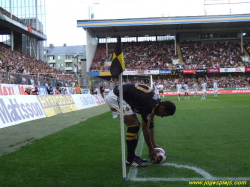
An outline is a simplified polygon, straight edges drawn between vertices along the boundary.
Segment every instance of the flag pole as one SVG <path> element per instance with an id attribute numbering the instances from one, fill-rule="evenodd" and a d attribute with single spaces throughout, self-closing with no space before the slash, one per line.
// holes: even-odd
<path id="1" fill-rule="evenodd" d="M 120 107 L 120 118 L 121 134 L 121 139 L 122 155 L 122 166 L 123 176 L 123 180 L 126 181 L 126 169 L 125 152 L 125 142 L 124 129 L 124 125 L 123 108 L 123 95 L 122 78 L 122 72 L 119 76 L 119 91 Z"/>
<path id="2" fill-rule="evenodd" d="M 122 156 L 122 166 L 123 176 L 123 180 L 126 181 L 126 172 L 125 153 L 125 144 L 124 129 L 124 125 L 123 106 L 123 96 L 122 77 L 122 73 L 125 69 L 125 65 L 123 53 L 122 49 L 121 38 L 119 35 L 117 38 L 117 44 L 115 48 L 115 50 L 113 54 L 111 67 L 110 68 L 110 72 L 113 77 L 117 77 L 118 75 L 119 85 L 119 91 L 120 109 L 120 118 L 121 134 L 121 138 Z"/>

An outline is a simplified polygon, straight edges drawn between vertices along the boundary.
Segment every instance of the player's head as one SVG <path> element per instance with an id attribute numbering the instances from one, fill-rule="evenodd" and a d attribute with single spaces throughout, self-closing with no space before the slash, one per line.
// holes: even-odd
<path id="1" fill-rule="evenodd" d="M 176 110 L 176 106 L 173 102 L 169 101 L 161 101 L 158 106 L 155 112 L 156 115 L 158 116 L 165 117 L 174 115 L 174 114 Z"/>

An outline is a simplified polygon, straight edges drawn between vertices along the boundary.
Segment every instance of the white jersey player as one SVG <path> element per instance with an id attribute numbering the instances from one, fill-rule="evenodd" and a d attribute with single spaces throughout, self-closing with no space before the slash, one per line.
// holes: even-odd
<path id="1" fill-rule="evenodd" d="M 218 88 L 217 80 L 216 82 L 215 80 L 213 85 L 214 93 L 214 97 L 217 98 Z"/>
<path id="2" fill-rule="evenodd" d="M 182 99 L 181 98 L 180 99 L 182 86 L 179 81 L 176 86 L 176 90 L 178 95 L 178 100 Z"/>
<path id="3" fill-rule="evenodd" d="M 198 90 L 196 84 L 193 84 L 192 89 L 193 87 L 194 93 L 194 97 L 198 96 L 199 98 L 198 94 Z"/>
<path id="4" fill-rule="evenodd" d="M 202 96 L 201 100 L 202 100 L 206 99 L 207 93 L 206 92 L 207 84 L 204 80 L 201 85 L 202 89 Z"/>
<path id="5" fill-rule="evenodd" d="M 154 90 L 157 96 L 159 97 L 159 93 L 158 84 L 157 82 L 154 87 L 155 90 Z"/>
<path id="6" fill-rule="evenodd" d="M 184 87 L 185 95 L 185 99 L 186 101 L 186 96 L 187 96 L 189 100 L 189 90 L 188 83 L 187 81 L 185 85 L 184 83 L 183 89 Z"/>
<path id="7" fill-rule="evenodd" d="M 159 99 L 162 94 L 163 98 L 165 98 L 163 90 L 164 90 L 164 88 L 163 84 L 160 83 L 158 86 L 160 97 L 159 95 Z"/>

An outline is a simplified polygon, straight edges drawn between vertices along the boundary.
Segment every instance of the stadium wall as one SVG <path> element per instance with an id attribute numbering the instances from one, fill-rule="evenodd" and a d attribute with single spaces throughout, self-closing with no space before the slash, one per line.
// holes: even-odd
<path id="1" fill-rule="evenodd" d="M 86 34 L 87 46 L 88 46 L 86 49 L 87 62 L 86 60 L 87 65 L 86 66 L 87 70 L 89 70 L 91 65 L 94 58 L 94 56 L 96 52 L 98 43 L 98 39 L 93 35 L 92 34 L 89 30 L 90 29 L 86 29 Z M 83 75 L 86 72 L 82 72 Z"/>

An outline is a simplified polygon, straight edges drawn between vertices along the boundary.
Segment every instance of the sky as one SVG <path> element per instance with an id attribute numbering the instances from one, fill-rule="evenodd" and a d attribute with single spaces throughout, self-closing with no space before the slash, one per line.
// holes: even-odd
<path id="1" fill-rule="evenodd" d="M 67 46 L 86 45 L 86 32 L 81 28 L 77 28 L 77 20 L 89 20 L 89 11 L 94 13 L 94 19 L 110 19 L 133 18 L 161 17 L 184 16 L 209 15 L 238 14 L 250 13 L 250 0 L 152 0 L 80 0 L 46 0 L 46 32 L 47 38 L 46 45 L 54 44 L 54 46 L 63 46 L 65 43 Z"/>

